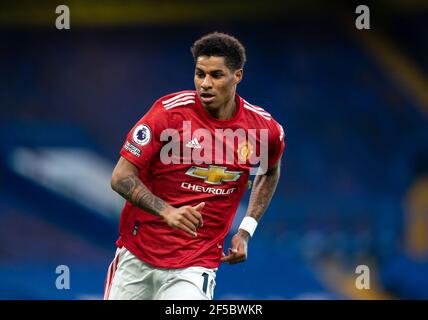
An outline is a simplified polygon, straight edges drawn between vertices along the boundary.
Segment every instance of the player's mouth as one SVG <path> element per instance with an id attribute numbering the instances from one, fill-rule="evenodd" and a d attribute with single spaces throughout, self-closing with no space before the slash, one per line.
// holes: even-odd
<path id="1" fill-rule="evenodd" d="M 210 103 L 214 100 L 215 96 L 215 95 L 210 93 L 204 92 L 202 93 L 200 93 L 200 97 L 203 102 L 206 103 Z"/>

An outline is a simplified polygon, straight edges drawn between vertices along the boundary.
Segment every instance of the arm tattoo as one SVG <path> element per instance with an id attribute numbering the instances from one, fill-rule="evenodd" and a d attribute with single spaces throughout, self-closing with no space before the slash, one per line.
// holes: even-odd
<path id="1" fill-rule="evenodd" d="M 129 176 L 119 179 L 115 185 L 114 190 L 118 192 L 122 196 L 133 204 L 150 213 L 158 216 L 161 211 L 166 208 L 166 203 L 161 199 L 154 195 L 141 181 L 136 175 L 129 175 Z"/>
<path id="2" fill-rule="evenodd" d="M 246 215 L 254 218 L 258 221 L 260 220 L 268 206 L 276 189 L 277 185 L 280 175 L 280 170 L 279 165 L 277 167 L 273 168 L 267 173 L 264 175 L 256 176 L 254 182 L 253 189 L 251 193 L 248 207 Z"/>

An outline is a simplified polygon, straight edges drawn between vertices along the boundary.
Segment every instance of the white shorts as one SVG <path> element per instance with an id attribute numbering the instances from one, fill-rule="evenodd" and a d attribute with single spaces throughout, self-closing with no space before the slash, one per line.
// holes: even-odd
<path id="1" fill-rule="evenodd" d="M 105 284 L 104 297 L 105 300 L 205 300 L 212 300 L 215 285 L 216 269 L 211 269 L 197 266 L 178 269 L 167 269 L 154 267 L 146 263 L 135 256 L 125 247 L 117 249 L 115 257 L 109 267 Z"/>

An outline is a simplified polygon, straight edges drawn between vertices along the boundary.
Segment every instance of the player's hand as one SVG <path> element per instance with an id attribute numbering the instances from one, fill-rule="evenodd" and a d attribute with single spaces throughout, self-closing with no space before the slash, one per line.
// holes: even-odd
<path id="1" fill-rule="evenodd" d="M 196 229 L 203 226 L 203 221 L 202 216 L 200 212 L 205 206 L 205 202 L 202 202 L 195 206 L 184 206 L 177 208 L 169 207 L 160 213 L 160 215 L 166 223 L 170 226 L 181 230 L 193 236 L 197 236 Z"/>
<path id="2" fill-rule="evenodd" d="M 222 262 L 227 262 L 232 265 L 238 263 L 243 262 L 247 259 L 247 255 L 248 241 L 250 237 L 249 233 L 241 229 L 232 237 L 231 242 L 231 248 L 228 249 L 228 256 L 223 253 L 223 257 L 221 259 Z"/>

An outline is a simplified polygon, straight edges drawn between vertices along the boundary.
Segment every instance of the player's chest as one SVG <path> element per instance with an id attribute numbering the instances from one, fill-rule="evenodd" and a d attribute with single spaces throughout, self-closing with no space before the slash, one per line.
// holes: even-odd
<path id="1" fill-rule="evenodd" d="M 230 169 L 237 170 L 249 170 L 260 163 L 260 158 L 267 152 L 268 138 L 268 133 L 266 129 L 250 128 L 244 123 L 238 123 L 225 127 L 220 127 L 198 120 L 184 120 L 180 121 L 175 121 L 168 132 L 161 136 L 162 146 L 160 154 L 162 162 L 176 164 L 201 165 L 209 165 L 213 168 L 209 174 L 216 175 L 221 173 L 221 166 L 225 168 L 225 172 Z"/>

